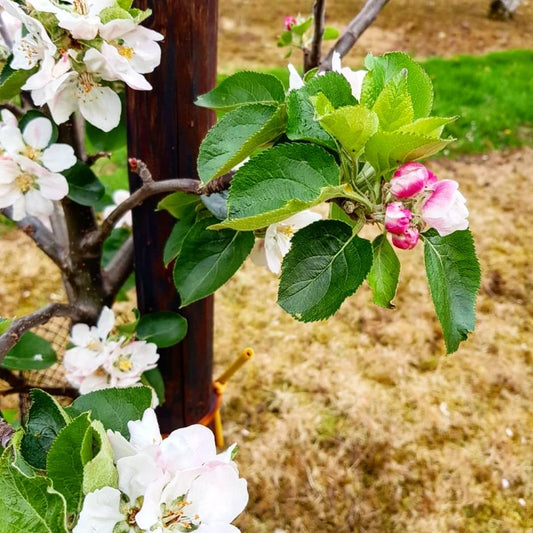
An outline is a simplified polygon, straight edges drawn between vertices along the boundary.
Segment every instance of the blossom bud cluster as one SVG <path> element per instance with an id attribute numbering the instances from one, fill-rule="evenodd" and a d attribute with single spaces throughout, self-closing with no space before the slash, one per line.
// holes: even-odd
<path id="1" fill-rule="evenodd" d="M 159 357 L 156 344 L 140 341 L 127 341 L 125 337 L 114 339 L 109 335 L 114 326 L 115 318 L 111 309 L 104 306 L 96 326 L 90 327 L 86 324 L 77 324 L 72 327 L 70 342 L 74 345 L 65 352 L 63 362 L 68 382 L 83 394 L 96 390 L 115 387 L 119 388 L 140 385 L 142 374 L 146 371 L 155 368 Z"/>
<path id="2" fill-rule="evenodd" d="M 13 35 L 9 36 L 12 43 L 12 59 L 9 66 L 14 70 L 36 70 L 26 81 L 22 89 L 30 92 L 35 105 L 39 106 L 48 105 L 53 119 L 58 124 L 65 122 L 73 112 L 78 111 L 89 122 L 104 131 L 109 131 L 118 125 L 121 113 L 121 101 L 115 90 L 116 82 L 123 82 L 133 89 L 149 91 L 152 87 L 142 74 L 151 73 L 160 62 L 160 48 L 157 42 L 164 38 L 160 33 L 138 25 L 145 13 L 137 10 L 136 19 L 115 0 L 69 0 L 61 3 L 50 0 L 36 0 L 17 2 L 10 0 L 0 0 L 0 7 L 4 8 L 3 17 L 10 16 L 16 23 L 5 26 L 12 29 Z"/>
<path id="3" fill-rule="evenodd" d="M 392 236 L 392 241 L 395 246 L 402 249 L 411 249 L 415 247 L 419 239 L 420 232 L 426 226 L 434 228 L 442 236 L 448 235 L 458 230 L 465 230 L 468 226 L 468 211 L 465 204 L 466 200 L 458 189 L 458 183 L 453 180 L 438 180 L 436 176 L 421 163 L 411 162 L 403 165 L 395 172 L 388 185 L 388 197 L 393 200 L 387 203 L 385 210 L 385 228 Z"/>
<path id="4" fill-rule="evenodd" d="M 195 531 L 206 533 L 240 533 L 231 523 L 244 509 L 248 501 L 247 482 L 240 477 L 236 466 L 232 459 L 234 446 L 217 456 L 213 434 L 207 427 L 195 425 L 173 431 L 166 439 L 162 439 L 155 413 L 151 408 L 144 412 L 142 420 L 128 422 L 130 437 L 129 442 L 118 432 L 108 431 L 107 435 L 114 453 L 114 459 L 118 473 L 118 488 L 106 486 L 86 495 L 74 533 L 90 533 L 94 531 L 140 531 L 145 532 Z"/>
<path id="5" fill-rule="evenodd" d="M 28 215 L 36 216 L 48 225 L 48 217 L 53 213 L 53 201 L 60 200 L 68 194 L 68 182 L 60 172 L 73 166 L 77 162 L 72 146 L 59 143 L 52 143 L 53 129 L 52 122 L 42 115 L 27 121 L 21 129 L 15 116 L 5 108 L 1 113 L 0 130 L 0 208 L 12 207 L 11 217 L 15 220 L 20 220 Z"/>

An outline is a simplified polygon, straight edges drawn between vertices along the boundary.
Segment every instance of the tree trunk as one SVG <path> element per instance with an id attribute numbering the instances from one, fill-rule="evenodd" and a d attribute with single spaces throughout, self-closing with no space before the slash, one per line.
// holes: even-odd
<path id="1" fill-rule="evenodd" d="M 153 9 L 153 15 L 147 22 L 149 26 L 165 35 L 161 65 L 148 77 L 153 86 L 153 92 L 129 91 L 127 97 L 128 143 L 129 156 L 142 159 L 148 166 L 155 180 L 173 178 L 197 178 L 196 163 L 200 142 L 215 119 L 214 112 L 194 106 L 195 97 L 215 87 L 216 77 L 217 0 L 138 0 L 136 7 Z M 180 311 L 189 322 L 189 332 L 185 340 L 176 346 L 160 351 L 159 367 L 164 377 L 166 388 L 165 404 L 159 410 L 160 429 L 164 432 L 196 422 L 209 411 L 212 393 L 213 300 L 211 296 Z M 160 198 L 153 198 L 133 210 L 136 282 L 139 308 L 142 313 L 160 310 L 179 310 L 179 300 L 172 281 L 172 268 L 165 268 L 162 261 L 164 244 L 175 221 L 165 212 L 154 212 Z M 137 175 L 130 178 L 130 187 L 133 191 L 140 186 Z"/>

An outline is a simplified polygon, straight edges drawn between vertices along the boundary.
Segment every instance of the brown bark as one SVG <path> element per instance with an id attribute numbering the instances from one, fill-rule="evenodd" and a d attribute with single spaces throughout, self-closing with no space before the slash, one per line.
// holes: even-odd
<path id="1" fill-rule="evenodd" d="M 136 7 L 153 9 L 153 16 L 146 22 L 149 26 L 165 35 L 161 64 L 155 72 L 148 77 L 153 86 L 153 92 L 129 91 L 127 100 L 129 156 L 142 159 L 146 163 L 154 178 L 197 178 L 196 163 L 199 145 L 215 118 L 213 112 L 194 106 L 194 98 L 216 86 L 217 0 L 138 0 Z M 208 298 L 180 311 L 189 321 L 189 332 L 185 340 L 177 346 L 162 350 L 159 365 L 166 384 L 166 399 L 159 411 L 159 419 L 163 432 L 198 421 L 209 409 L 212 389 L 213 298 Z M 139 307 L 142 313 L 158 310 L 178 310 L 179 302 L 172 280 L 172 270 L 164 267 L 162 259 L 164 244 L 175 221 L 165 212 L 154 212 L 160 197 L 152 197 L 133 210 L 136 281 Z M 130 175 L 131 191 L 137 190 L 142 184 L 137 175 Z"/>

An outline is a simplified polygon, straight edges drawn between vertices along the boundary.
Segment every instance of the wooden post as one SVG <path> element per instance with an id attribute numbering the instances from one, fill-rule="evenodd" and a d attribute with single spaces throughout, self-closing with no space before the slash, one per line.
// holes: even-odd
<path id="1" fill-rule="evenodd" d="M 129 91 L 127 97 L 128 143 L 129 156 L 142 159 L 148 166 L 154 179 L 185 178 L 197 178 L 196 161 L 200 142 L 214 122 L 214 112 L 193 105 L 195 98 L 216 85 L 217 0 L 137 0 L 135 7 L 152 9 L 153 14 L 146 24 L 165 36 L 162 46 L 162 62 L 154 73 L 147 76 L 153 87 L 152 91 Z M 166 384 L 166 399 L 158 414 L 162 433 L 196 422 L 209 411 L 212 395 L 213 303 L 211 296 L 180 311 L 188 320 L 189 332 L 185 340 L 177 346 L 162 350 L 159 365 Z M 178 310 L 179 302 L 172 280 L 172 268 L 166 269 L 162 261 L 164 244 L 175 221 L 165 212 L 154 212 L 160 198 L 154 198 L 133 210 L 136 282 L 139 308 L 142 313 L 160 310 Z M 131 175 L 130 186 L 133 191 L 140 186 L 137 176 Z"/>

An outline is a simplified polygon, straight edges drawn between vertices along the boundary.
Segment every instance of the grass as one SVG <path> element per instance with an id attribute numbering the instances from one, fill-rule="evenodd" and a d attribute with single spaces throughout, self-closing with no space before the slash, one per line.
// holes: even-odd
<path id="1" fill-rule="evenodd" d="M 433 81 L 435 90 L 434 115 L 449 116 L 459 115 L 458 121 L 448 127 L 448 132 L 458 139 L 450 148 L 451 154 L 463 154 L 480 153 L 533 144 L 533 107 L 531 99 L 533 92 L 533 50 L 513 50 L 478 56 L 461 55 L 451 59 L 433 58 L 422 63 Z"/>

